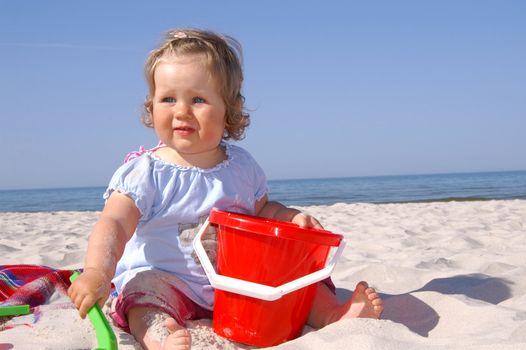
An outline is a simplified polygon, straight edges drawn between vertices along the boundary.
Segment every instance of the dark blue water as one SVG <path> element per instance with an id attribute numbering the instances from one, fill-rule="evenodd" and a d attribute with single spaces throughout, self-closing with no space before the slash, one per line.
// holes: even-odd
<path id="1" fill-rule="evenodd" d="M 48 189 L 4 190 L 0 191 L 0 212 L 36 212 L 43 211 L 47 212 L 52 211 L 97 211 L 102 210 L 104 203 L 102 196 L 106 187 L 87 187 L 85 188 L 70 188 Z"/>
<path id="2" fill-rule="evenodd" d="M 441 201 L 460 201 L 502 199 L 526 199 L 526 171 L 511 171 L 505 172 L 450 174 L 394 176 L 341 178 L 288 180 L 269 180 L 270 198 L 288 205 L 328 205 L 340 202 L 347 203 L 365 202 L 370 203 L 387 203 Z M 91 187 L 87 188 L 12 190 L 0 191 L 0 212 L 73 211 L 97 211 L 102 209 L 104 187 Z"/>
<path id="3" fill-rule="evenodd" d="M 270 196 L 274 199 L 290 205 L 308 205 L 333 204 L 338 202 L 351 203 L 359 202 L 376 203 L 393 203 L 439 201 L 462 201 L 504 199 L 526 199 L 526 171 L 504 172 L 422 175 L 388 176 L 297 180 L 283 180 L 270 182 Z"/>

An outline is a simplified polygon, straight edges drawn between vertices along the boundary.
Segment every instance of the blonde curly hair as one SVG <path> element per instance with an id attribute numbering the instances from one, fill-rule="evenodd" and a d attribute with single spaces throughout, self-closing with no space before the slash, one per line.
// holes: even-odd
<path id="1" fill-rule="evenodd" d="M 212 73 L 219 84 L 220 92 L 226 107 L 226 124 L 223 139 L 241 140 L 244 136 L 245 130 L 250 122 L 249 115 L 244 109 L 245 98 L 241 93 L 241 88 L 243 77 L 241 62 L 242 52 L 240 43 L 232 37 L 219 35 L 208 31 L 192 29 L 175 29 L 166 33 L 164 42 L 150 53 L 145 64 L 144 73 L 149 88 L 149 92 L 144 103 L 144 111 L 141 119 L 144 125 L 153 128 L 152 111 L 155 88 L 154 73 L 157 66 L 163 59 L 172 56 L 199 54 L 205 54 Z"/>

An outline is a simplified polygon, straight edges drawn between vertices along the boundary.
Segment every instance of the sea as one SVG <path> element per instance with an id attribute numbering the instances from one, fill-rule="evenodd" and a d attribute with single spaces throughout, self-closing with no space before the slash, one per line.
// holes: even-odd
<path id="1" fill-rule="evenodd" d="M 400 203 L 446 201 L 468 201 L 518 199 L 526 199 L 526 171 L 505 171 L 499 172 L 464 173 L 419 175 L 375 176 L 336 178 L 269 180 L 269 199 L 281 202 L 286 205 L 329 205 L 337 203 Z M 105 203 L 102 197 L 105 187 L 84 187 L 82 188 L 56 188 L 40 189 L 0 190 L 0 212 L 41 212 L 64 211 L 100 211 Z"/>

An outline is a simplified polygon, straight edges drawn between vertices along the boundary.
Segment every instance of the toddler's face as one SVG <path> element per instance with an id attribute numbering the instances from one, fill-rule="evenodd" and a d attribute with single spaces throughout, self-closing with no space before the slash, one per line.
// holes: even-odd
<path id="1" fill-rule="evenodd" d="M 210 157 L 217 156 L 217 150 L 224 134 L 226 106 L 219 91 L 219 86 L 208 68 L 206 55 L 187 55 L 185 56 L 175 56 L 160 62 L 154 72 L 155 92 L 153 99 L 153 124 L 155 132 L 163 143 L 174 150 L 180 155 L 185 157 Z"/>

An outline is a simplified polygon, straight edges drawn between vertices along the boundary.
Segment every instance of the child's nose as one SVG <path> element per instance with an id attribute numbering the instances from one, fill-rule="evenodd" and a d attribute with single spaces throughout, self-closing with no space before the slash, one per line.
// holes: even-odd
<path id="1" fill-rule="evenodd" d="M 190 117 L 191 112 L 189 107 L 188 104 L 187 104 L 183 102 L 178 102 L 174 107 L 174 114 L 176 118 L 186 118 Z"/>

